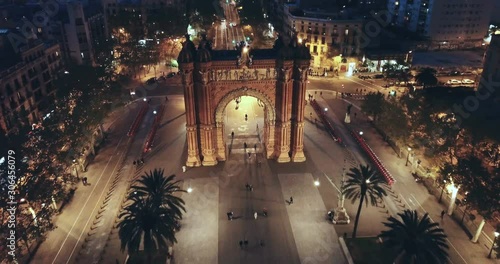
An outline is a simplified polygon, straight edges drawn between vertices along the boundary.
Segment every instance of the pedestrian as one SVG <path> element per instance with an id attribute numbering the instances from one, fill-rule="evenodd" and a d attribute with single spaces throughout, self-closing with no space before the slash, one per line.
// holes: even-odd
<path id="1" fill-rule="evenodd" d="M 244 143 L 244 149 L 248 148 L 247 147 L 247 143 L 245 141 Z"/>
<path id="2" fill-rule="evenodd" d="M 441 220 L 445 219 L 444 218 L 444 216 L 446 213 L 444 209 L 441 213 Z"/>
<path id="3" fill-rule="evenodd" d="M 182 166 L 182 171 L 185 172 L 186 172 L 186 166 Z"/>
<path id="4" fill-rule="evenodd" d="M 257 144 L 254 144 L 254 150 L 256 153 Z"/>
<path id="5" fill-rule="evenodd" d="M 312 118 L 312 112 L 310 112 L 310 118 Z"/>
<path id="6" fill-rule="evenodd" d="M 248 115 L 246 113 L 245 115 L 245 121 L 249 120 L 248 119 Z"/>
<path id="7" fill-rule="evenodd" d="M 249 159 L 251 157 L 251 153 L 249 152 L 247 152 L 248 156 Z"/>
<path id="8" fill-rule="evenodd" d="M 253 186 L 251 185 L 249 185 L 249 190 L 252 191 L 253 191 Z"/>
<path id="9" fill-rule="evenodd" d="M 234 131 L 231 132 L 231 137 L 234 138 Z"/>
<path id="10" fill-rule="evenodd" d="M 84 177 L 82 180 L 83 184 L 86 185 L 87 185 L 87 177 Z"/>
<path id="11" fill-rule="evenodd" d="M 291 205 L 292 203 L 293 205 L 293 197 L 291 196 L 289 201 Z"/>
<path id="12" fill-rule="evenodd" d="M 241 239 L 239 242 L 240 248 L 244 247 L 243 246 L 243 242 Z"/>
<path id="13" fill-rule="evenodd" d="M 256 212 L 254 212 L 254 218 L 257 219 L 258 215 L 258 213 Z"/>
<path id="14" fill-rule="evenodd" d="M 249 189 L 250 191 L 250 185 L 247 183 L 245 186 L 248 192 Z"/>
<path id="15" fill-rule="evenodd" d="M 228 221 L 229 220 L 231 220 L 230 212 L 227 212 Z"/>
<path id="16" fill-rule="evenodd" d="M 322 90 L 320 93 L 320 96 L 322 96 Z"/>

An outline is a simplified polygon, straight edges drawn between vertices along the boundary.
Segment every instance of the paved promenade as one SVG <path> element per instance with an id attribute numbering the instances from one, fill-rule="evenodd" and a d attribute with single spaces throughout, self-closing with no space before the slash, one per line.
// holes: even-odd
<path id="1" fill-rule="evenodd" d="M 325 220 L 327 210 L 317 189 L 314 185 L 314 179 L 310 173 L 305 174 L 279 174 L 278 176 L 282 188 L 283 200 L 290 202 L 290 197 L 293 197 L 293 203 L 287 205 L 286 207 L 300 259 L 300 263 L 347 263 L 341 250 L 338 237 L 333 225 Z"/>

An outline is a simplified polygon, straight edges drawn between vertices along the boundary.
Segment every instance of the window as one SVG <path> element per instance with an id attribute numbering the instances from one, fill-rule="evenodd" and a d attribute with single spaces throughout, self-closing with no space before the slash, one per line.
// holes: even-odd
<path id="1" fill-rule="evenodd" d="M 321 40 L 321 44 L 325 44 L 326 41 L 324 36 L 323 38 L 322 36 Z"/>
<path id="2" fill-rule="evenodd" d="M 313 47 L 313 53 L 317 53 L 317 47 L 315 44 Z"/>

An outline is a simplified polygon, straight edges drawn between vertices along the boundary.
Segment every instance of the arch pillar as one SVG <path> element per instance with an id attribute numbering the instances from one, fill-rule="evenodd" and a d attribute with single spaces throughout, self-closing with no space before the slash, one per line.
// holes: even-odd
<path id="1" fill-rule="evenodd" d="M 225 161 L 226 159 L 226 143 L 224 135 L 224 123 L 219 121 L 216 125 L 215 131 L 216 137 L 215 144 L 216 142 L 216 159 L 219 161 Z"/>

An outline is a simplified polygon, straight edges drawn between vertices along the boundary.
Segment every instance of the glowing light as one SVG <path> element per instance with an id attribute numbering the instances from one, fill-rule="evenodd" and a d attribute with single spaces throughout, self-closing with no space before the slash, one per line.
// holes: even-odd
<path id="1" fill-rule="evenodd" d="M 247 53 L 248 52 L 248 48 L 246 47 L 244 47 L 243 50 L 244 53 Z"/>
<path id="2" fill-rule="evenodd" d="M 187 192 L 190 193 L 194 190 L 190 187 L 188 187 Z"/>
<path id="3" fill-rule="evenodd" d="M 315 186 L 319 186 L 320 184 L 319 180 L 315 180 L 314 183 Z"/>

